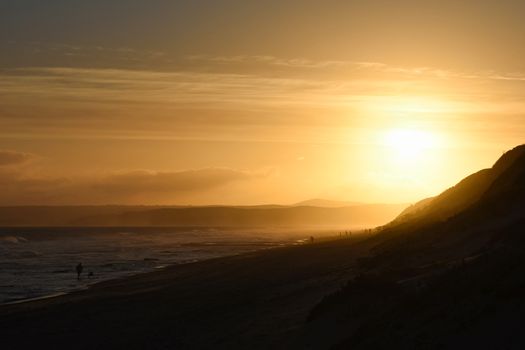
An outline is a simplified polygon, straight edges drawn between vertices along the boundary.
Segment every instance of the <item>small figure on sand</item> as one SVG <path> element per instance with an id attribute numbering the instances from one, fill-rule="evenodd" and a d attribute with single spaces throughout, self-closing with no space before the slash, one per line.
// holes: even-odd
<path id="1" fill-rule="evenodd" d="M 82 263 L 79 263 L 76 267 L 77 276 L 77 280 L 80 280 L 80 276 L 83 270 L 83 266 Z"/>
<path id="2" fill-rule="evenodd" d="M 314 243 L 314 238 L 312 235 L 310 238 L 310 243 Z"/>
<path id="3" fill-rule="evenodd" d="M 94 277 L 94 275 L 93 271 L 89 271 L 88 274 L 88 278 L 90 279 Z"/>

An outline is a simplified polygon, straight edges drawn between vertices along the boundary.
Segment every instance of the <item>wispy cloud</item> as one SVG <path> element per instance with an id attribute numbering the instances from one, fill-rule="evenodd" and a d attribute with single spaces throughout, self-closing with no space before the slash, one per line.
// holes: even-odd
<path id="1" fill-rule="evenodd" d="M 387 118 L 388 114 L 411 113 L 423 118 L 430 113 L 439 114 L 441 118 L 454 118 L 467 114 L 517 114 L 525 112 L 524 76 L 517 73 L 512 75 L 495 72 L 458 72 L 429 68 L 411 68 L 397 67 L 375 62 L 319 61 L 300 59 L 289 60 L 270 56 L 191 56 L 188 60 L 199 61 L 200 70 L 165 71 L 89 68 L 21 68 L 0 71 L 0 129 L 4 137 L 37 137 L 48 134 L 58 137 L 135 137 L 206 139 L 215 138 L 260 140 L 262 134 L 267 139 L 279 139 L 279 133 L 284 134 L 286 140 L 303 135 L 319 134 L 319 128 L 337 128 L 352 124 L 364 115 L 368 118 Z M 403 107 L 404 99 L 416 104 L 429 98 L 433 101 L 425 107 L 440 106 L 436 109 L 422 108 L 418 110 Z M 236 70 L 239 64 L 261 64 L 267 68 Z M 270 67 L 284 67 L 277 73 Z M 293 134 L 285 127 L 295 127 Z M 202 69 L 212 64 L 214 69 Z"/>
<path id="2" fill-rule="evenodd" d="M 256 175 L 249 172 L 228 168 L 202 168 L 204 169 L 187 170 L 175 172 L 159 172 L 142 170 L 114 173 L 95 181 L 91 187 L 98 191 L 113 195 L 123 195 L 153 193 L 168 193 L 172 195 L 181 192 L 186 192 L 205 191 L 228 184 L 232 182 L 247 180 Z"/>
<path id="3" fill-rule="evenodd" d="M 31 160 L 35 158 L 35 156 L 31 154 L 16 151 L 6 150 L 0 150 L 0 167 L 18 165 L 26 163 Z"/>
<path id="4" fill-rule="evenodd" d="M 268 55 L 247 55 L 225 56 L 195 55 L 188 55 L 185 59 L 192 61 L 211 62 L 231 64 L 248 63 L 257 63 L 289 67 L 302 68 L 317 68 L 340 67 L 370 65 L 366 63 L 364 63 L 336 60 L 316 61 L 302 58 L 286 59 Z"/>
<path id="5" fill-rule="evenodd" d="M 139 103 L 194 103 L 208 102 L 215 103 L 254 103 L 273 104 L 282 102 L 291 103 L 297 102 L 308 103 L 308 97 L 299 97 L 304 93 L 327 92 L 341 88 L 339 83 L 286 78 L 271 78 L 242 74 L 184 72 L 164 72 L 108 69 L 51 68 L 34 68 L 30 69 L 17 69 L 3 75 L 0 84 L 0 92 L 8 96 L 29 95 L 47 97 L 59 97 L 73 99 L 86 99 L 97 101 L 119 101 Z"/>
<path id="6" fill-rule="evenodd" d="M 377 72 L 386 73 L 396 73 L 402 75 L 419 77 L 449 79 L 455 78 L 466 79 L 525 81 L 525 74 L 519 73 L 500 73 L 493 71 L 456 71 L 424 66 L 418 67 L 410 67 L 396 66 L 374 61 L 322 60 L 314 60 L 302 58 L 293 58 L 291 59 L 281 58 L 269 55 L 246 55 L 224 56 L 198 55 L 187 55 L 186 60 L 193 61 L 227 64 L 256 64 L 318 70 L 335 69 L 357 71 Z"/>
<path id="7" fill-rule="evenodd" d="M 0 179 L 2 191 L 0 191 L 0 205 L 41 204 L 70 204 L 74 203 L 95 204 L 120 203 L 135 203 L 139 204 L 148 203 L 177 203 L 188 196 L 203 195 L 231 184 L 253 180 L 267 175 L 229 168 L 202 168 L 168 172 L 160 172 L 148 170 L 139 170 L 115 172 L 104 175 L 75 177 L 40 176 L 20 171 L 0 171 Z"/>
<path id="8" fill-rule="evenodd" d="M 77 63 L 81 63 L 101 61 L 112 64 L 119 62 L 122 64 L 129 63 L 146 63 L 150 64 L 155 63 L 172 63 L 172 61 L 164 51 L 142 50 L 125 46 L 111 47 L 96 45 L 75 45 L 52 42 L 30 41 L 32 42 L 10 42 L 11 46 L 19 49 L 23 48 L 26 53 L 31 53 L 37 62 L 39 58 L 52 57 L 55 59 L 63 58 L 68 57 L 70 63 L 72 58 Z"/>
<path id="9" fill-rule="evenodd" d="M 273 64 L 282 64 L 291 67 L 325 67 L 342 64 L 354 67 L 341 76 L 313 77 L 282 74 L 276 76 L 259 73 L 231 73 L 182 71 L 172 72 L 135 70 L 71 68 L 28 68 L 11 70 L 0 74 L 0 98 L 5 104 L 17 98 L 22 99 L 32 98 L 69 103 L 76 101 L 87 101 L 97 103 L 156 104 L 161 108 L 166 107 L 174 108 L 191 104 L 193 108 L 247 108 L 307 106 L 327 107 L 348 106 L 375 96 L 382 96 L 434 94 L 453 94 L 458 97 L 479 92 L 479 86 L 468 85 L 470 80 L 493 80 L 501 83 L 525 81 L 525 77 L 520 75 L 506 75 L 494 73 L 464 73 L 426 68 L 397 68 L 378 63 L 366 63 L 318 62 L 298 60 L 285 61 L 268 56 L 254 57 L 237 56 L 229 58 L 212 58 L 212 60 L 224 60 L 230 62 L 255 60 Z M 450 86 L 443 87 L 444 80 L 454 80 L 467 91 L 447 90 Z"/>

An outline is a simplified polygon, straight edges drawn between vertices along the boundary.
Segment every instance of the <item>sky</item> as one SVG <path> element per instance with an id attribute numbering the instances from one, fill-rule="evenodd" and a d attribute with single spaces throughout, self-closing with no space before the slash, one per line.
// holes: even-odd
<path id="1" fill-rule="evenodd" d="M 523 1 L 451 0 L 432 1 L 240 0 L 90 0 L 0 0 L 0 205 L 67 204 L 288 204 L 315 197 L 366 203 L 411 203 L 439 193 L 473 172 L 491 166 L 502 153 L 524 142 L 525 130 L 525 26 Z"/>

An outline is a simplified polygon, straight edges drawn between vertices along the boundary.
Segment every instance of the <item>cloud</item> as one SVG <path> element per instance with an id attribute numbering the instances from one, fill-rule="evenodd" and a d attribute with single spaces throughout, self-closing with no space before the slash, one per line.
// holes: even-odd
<path id="1" fill-rule="evenodd" d="M 350 71 L 357 75 L 356 72 L 365 72 L 369 74 L 373 72 L 387 74 L 387 73 L 398 74 L 399 78 L 406 77 L 421 77 L 441 79 L 451 79 L 494 80 L 525 81 L 525 74 L 519 73 L 507 74 L 490 71 L 456 71 L 424 66 L 416 67 L 408 67 L 391 65 L 380 62 L 368 61 L 332 60 L 314 60 L 302 58 L 282 58 L 269 55 L 246 55 L 224 56 L 198 55 L 189 55 L 185 57 L 189 61 L 207 62 L 211 64 L 233 65 L 246 64 L 256 64 L 272 66 L 280 66 L 299 69 L 320 70 L 336 69 Z"/>
<path id="2" fill-rule="evenodd" d="M 34 159 L 34 155 L 31 154 L 14 151 L 6 150 L 0 150 L 0 167 L 5 166 L 19 165 L 27 162 L 33 159 Z"/>
<path id="3" fill-rule="evenodd" d="M 93 103 L 124 103 L 136 106 L 148 104 L 161 104 L 173 106 L 177 104 L 200 104 L 205 101 L 215 108 L 230 104 L 240 104 L 273 105 L 282 103 L 293 104 L 299 103 L 307 104 L 313 93 L 335 92 L 334 89 L 340 89 L 340 83 L 335 82 L 283 77 L 266 77 L 257 75 L 236 73 L 170 72 L 111 69 L 59 68 L 28 68 L 26 69 L 17 69 L 1 75 L 0 91 L 11 97 L 22 96 L 57 100 L 68 103 L 86 101 Z"/>
<path id="4" fill-rule="evenodd" d="M 226 168 L 203 168 L 205 169 L 189 170 L 174 172 L 157 172 L 142 170 L 127 172 L 116 173 L 102 178 L 93 183 L 92 188 L 98 191 L 110 194 L 124 195 L 146 193 L 169 193 L 173 194 L 183 192 L 196 192 L 208 190 L 228 184 L 233 182 L 250 179 L 253 175 L 247 172 Z"/>
<path id="5" fill-rule="evenodd" d="M 189 55 L 185 58 L 190 61 L 212 62 L 226 64 L 245 64 L 254 63 L 272 65 L 299 68 L 321 68 L 338 67 L 359 66 L 363 64 L 358 62 L 338 60 L 333 60 L 317 61 L 301 58 L 288 59 L 267 55 L 247 55 L 225 56 L 195 55 Z"/>
<path id="6" fill-rule="evenodd" d="M 4 106 L 4 115 L 17 115 L 9 105 L 23 110 L 23 104 L 30 98 L 42 108 L 52 105 L 55 111 L 59 107 L 64 110 L 75 108 L 86 110 L 116 108 L 122 109 L 153 108 L 159 110 L 189 108 L 204 110 L 243 110 L 247 111 L 298 108 L 337 108 L 365 101 L 372 96 L 435 94 L 445 93 L 456 98 L 466 98 L 477 93 L 486 94 L 482 81 L 491 81 L 501 84 L 525 82 L 525 74 L 504 74 L 496 72 L 465 72 L 445 70 L 428 67 L 398 67 L 376 62 L 329 61 L 316 61 L 304 59 L 284 59 L 271 56 L 190 56 L 190 60 L 202 60 L 201 68 L 207 64 L 227 64 L 208 71 L 167 71 L 85 68 L 22 68 L 0 72 L 0 93 L 4 96 L 0 100 Z M 270 66 L 281 66 L 285 69 L 277 75 L 268 67 L 264 69 L 253 68 L 242 71 L 234 70 L 244 63 L 252 63 Z M 515 93 L 504 85 L 492 89 Z M 295 72 L 300 68 L 315 73 L 309 74 Z M 472 81 L 480 81 L 476 86 Z"/>
<path id="7" fill-rule="evenodd" d="M 256 179 L 266 175 L 241 170 L 226 168 L 202 168 L 171 172 L 160 172 L 145 170 L 123 171 L 100 176 L 84 177 L 52 177 L 29 175 L 19 172 L 11 171 L 0 172 L 0 205 L 51 204 L 160 204 L 173 204 L 195 195 L 205 195 L 210 192 L 232 184 Z"/>
<path id="8" fill-rule="evenodd" d="M 34 41 L 30 42 L 9 42 L 11 51 L 18 50 L 32 54 L 34 62 L 40 62 L 43 60 L 63 62 L 65 57 L 69 63 L 73 62 L 77 64 L 89 64 L 91 61 L 90 67 L 100 62 L 105 62 L 106 65 L 121 65 L 134 67 L 155 64 L 155 65 L 173 63 L 166 53 L 161 51 L 143 50 L 122 46 L 110 47 L 106 46 L 74 45 L 52 42 L 45 42 Z"/>
<path id="9" fill-rule="evenodd" d="M 365 119 L 388 119 L 393 112 L 399 114 L 399 106 L 405 100 L 410 104 L 431 97 L 447 108 L 430 111 L 439 115 L 439 123 L 460 117 L 472 121 L 490 113 L 500 119 L 523 113 L 525 109 L 523 86 L 525 75 L 518 73 L 452 71 L 427 67 L 399 67 L 377 62 L 363 62 L 297 59 L 287 59 L 271 56 L 207 56 L 199 55 L 188 57 L 189 65 L 180 67 L 175 71 L 87 68 L 23 68 L 0 71 L 0 136 L 12 138 L 40 138 L 133 139 L 262 142 L 329 142 L 342 126 L 354 127 Z M 424 112 L 411 112 L 414 119 L 427 119 Z M 369 124 L 380 124 L 377 120 Z"/>

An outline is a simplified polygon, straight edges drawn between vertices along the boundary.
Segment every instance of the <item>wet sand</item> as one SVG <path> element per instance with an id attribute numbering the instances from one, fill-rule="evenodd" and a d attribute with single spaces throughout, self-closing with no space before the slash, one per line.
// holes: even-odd
<path id="1" fill-rule="evenodd" d="M 303 339 L 303 326 L 310 311 L 326 294 L 333 292 L 356 273 L 356 259 L 366 255 L 372 245 L 370 241 L 356 238 L 281 248 L 169 267 L 159 271 L 101 283 L 87 290 L 53 298 L 0 307 L 0 337 L 6 349 L 48 348 L 107 349 L 123 348 L 134 349 L 273 349 L 308 348 Z"/>

